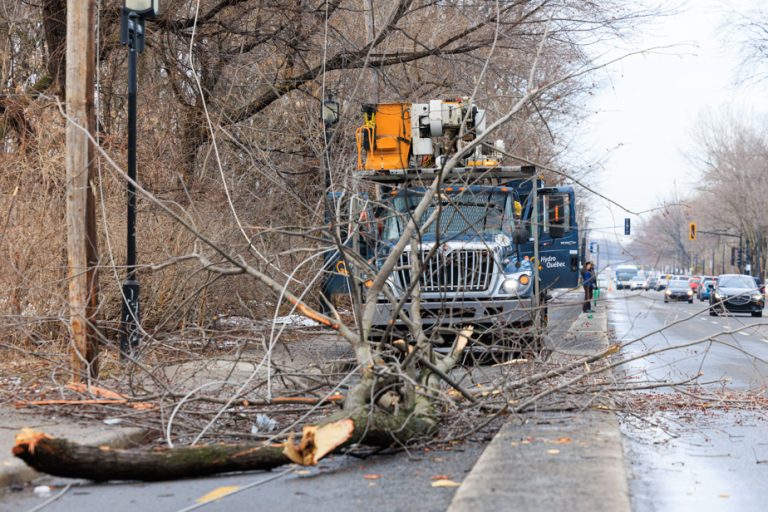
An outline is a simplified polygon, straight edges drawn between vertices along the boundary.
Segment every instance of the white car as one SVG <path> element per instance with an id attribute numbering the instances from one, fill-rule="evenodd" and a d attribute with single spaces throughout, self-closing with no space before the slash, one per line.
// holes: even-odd
<path id="1" fill-rule="evenodd" d="M 645 288 L 645 284 L 646 280 L 645 277 L 635 277 L 630 280 L 629 284 L 629 288 L 631 291 L 634 290 L 644 290 Z"/>

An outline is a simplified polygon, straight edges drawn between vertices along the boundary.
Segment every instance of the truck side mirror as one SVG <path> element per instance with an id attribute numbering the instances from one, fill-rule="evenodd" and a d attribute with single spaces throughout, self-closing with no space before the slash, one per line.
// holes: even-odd
<path id="1" fill-rule="evenodd" d="M 519 226 L 514 228 L 513 235 L 513 240 L 515 244 L 524 244 L 528 242 L 530 235 L 527 229 L 523 227 Z"/>

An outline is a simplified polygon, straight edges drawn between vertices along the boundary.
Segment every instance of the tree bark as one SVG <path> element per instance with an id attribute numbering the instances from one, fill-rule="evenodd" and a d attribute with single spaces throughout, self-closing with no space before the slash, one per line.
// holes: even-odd
<path id="1" fill-rule="evenodd" d="M 17 437 L 12 453 L 37 471 L 63 477 L 80 478 L 96 481 L 123 480 L 156 481 L 205 476 L 225 472 L 253 470 L 268 470 L 290 462 L 280 445 L 251 444 L 233 445 L 222 444 L 158 450 L 117 450 L 102 446 L 88 446 L 24 429 Z"/>
<path id="2" fill-rule="evenodd" d="M 96 269 L 98 262 L 95 211 L 95 200 L 91 185 L 95 178 L 94 149 L 90 143 L 86 132 L 94 133 L 94 76 L 95 56 L 94 25 L 95 5 L 93 0 L 84 0 L 70 5 L 67 14 L 67 30 L 69 35 L 67 43 L 67 93 L 66 160 L 67 186 L 66 197 L 67 213 L 69 298 L 72 344 L 72 375 L 74 381 L 80 382 L 85 376 L 98 377 L 98 347 L 94 325 L 95 313 L 97 309 L 97 276 Z"/>

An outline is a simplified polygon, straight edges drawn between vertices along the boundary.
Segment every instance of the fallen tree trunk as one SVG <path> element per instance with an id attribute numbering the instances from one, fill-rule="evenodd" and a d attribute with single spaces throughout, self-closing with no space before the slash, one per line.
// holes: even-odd
<path id="1" fill-rule="evenodd" d="M 268 470 L 290 462 L 283 452 L 283 446 L 258 444 L 229 445 L 221 444 L 169 449 L 143 450 L 118 450 L 103 446 L 91 446 L 51 437 L 25 428 L 17 435 L 13 453 L 37 471 L 57 476 L 98 481 L 123 480 L 156 481 L 205 476 L 218 473 L 259 469 Z"/>
<path id="2" fill-rule="evenodd" d="M 397 443 L 406 443 L 433 433 L 436 421 L 403 412 L 396 415 L 381 412 L 369 413 L 361 409 L 348 417 L 313 426 L 304 427 L 301 439 L 297 445 L 291 440 L 278 444 L 253 443 L 231 444 L 218 444 L 145 450 L 126 450 L 80 444 L 23 428 L 17 436 L 13 454 L 37 471 L 57 476 L 98 481 L 121 480 L 155 481 L 197 477 L 228 472 L 267 470 L 290 463 L 313 465 L 329 453 L 356 443 L 385 447 Z"/>

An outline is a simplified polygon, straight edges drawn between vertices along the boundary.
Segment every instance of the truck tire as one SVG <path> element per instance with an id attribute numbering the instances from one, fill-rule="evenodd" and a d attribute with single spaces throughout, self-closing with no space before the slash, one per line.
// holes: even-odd
<path id="1" fill-rule="evenodd" d="M 757 312 L 752 312 L 751 315 L 753 317 L 762 317 L 762 311 L 755 311 Z"/>

